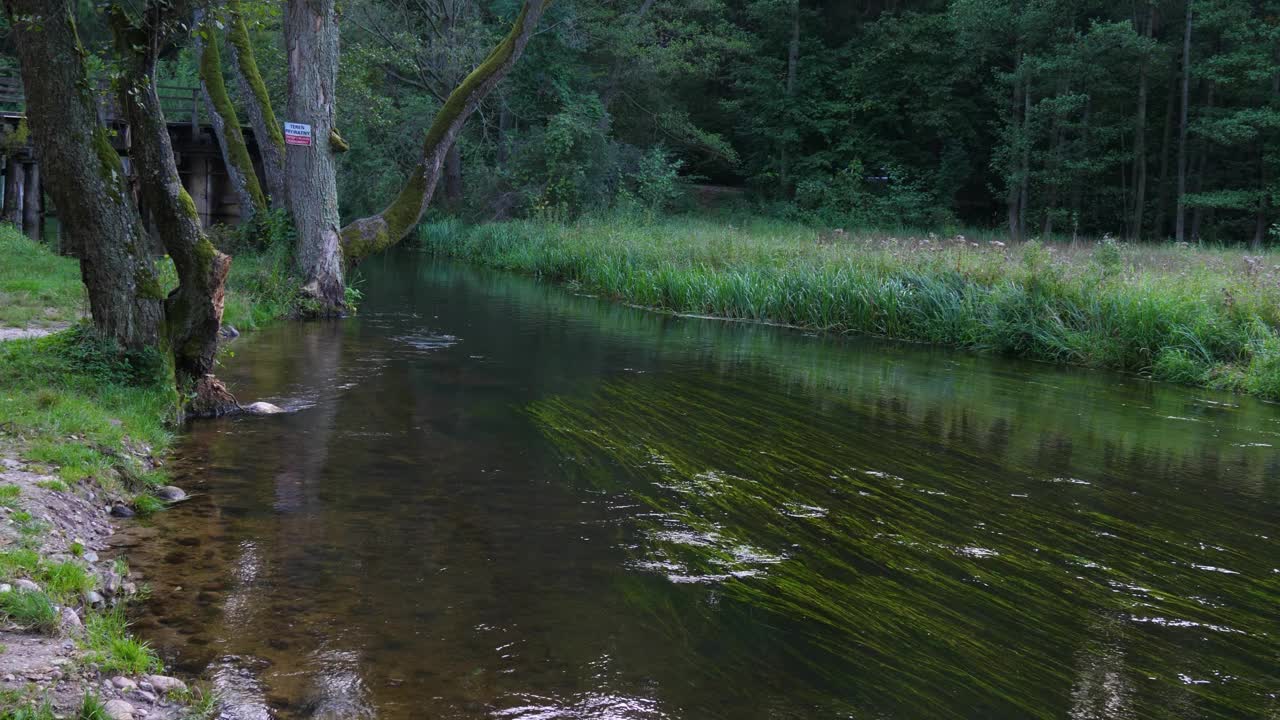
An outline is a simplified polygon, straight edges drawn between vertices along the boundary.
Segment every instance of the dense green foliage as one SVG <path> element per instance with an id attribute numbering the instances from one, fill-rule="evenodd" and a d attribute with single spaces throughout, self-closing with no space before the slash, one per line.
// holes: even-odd
<path id="1" fill-rule="evenodd" d="M 1228 252 L 1171 247 L 1151 248 L 1107 242 L 1095 246 L 1026 244 L 1011 249 L 994 242 L 978 244 L 969 239 L 887 235 L 829 236 L 792 222 L 748 220 L 735 223 L 685 219 L 654 223 L 615 217 L 566 225 L 532 221 L 492 224 L 466 229 L 454 222 L 427 226 L 421 238 L 429 251 L 566 281 L 634 303 L 673 311 L 780 323 L 837 332 L 855 332 L 980 349 L 1043 360 L 1133 371 L 1176 382 L 1224 387 L 1280 399 L 1280 291 L 1274 268 L 1277 257 L 1242 260 Z"/>
<path id="2" fill-rule="evenodd" d="M 1164 239 L 1175 234 L 1185 20 L 1191 13 L 1186 158 L 1186 239 L 1237 242 L 1274 239 L 1280 158 L 1280 29 L 1277 3 L 1211 0 L 1129 3 L 983 0 L 895 3 L 794 3 L 790 0 L 639 0 L 617 3 L 560 1 L 512 80 L 488 101 L 461 144 L 466 210 L 473 218 L 537 214 L 560 217 L 616 204 L 666 205 L 675 170 L 683 180 L 746 188 L 746 198 L 772 214 L 839 227 L 902 223 L 939 228 L 954 224 L 1005 227 L 1020 238 L 1063 233 Z M 343 158 L 342 199 L 346 215 L 372 211 L 417 160 L 413 150 L 439 101 L 439 89 L 477 61 L 509 22 L 516 4 L 507 0 L 456 3 L 356 0 L 344 25 L 340 122 L 356 150 Z M 430 11 L 446 5 L 458 11 L 444 27 Z"/>

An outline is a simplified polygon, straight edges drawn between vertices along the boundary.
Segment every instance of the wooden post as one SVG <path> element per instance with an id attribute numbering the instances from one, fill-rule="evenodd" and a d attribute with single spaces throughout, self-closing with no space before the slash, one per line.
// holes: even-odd
<path id="1" fill-rule="evenodd" d="M 42 190 L 40 180 L 39 163 L 33 162 L 27 165 L 23 198 L 22 229 L 27 236 L 37 241 L 42 240 Z"/>
<path id="2" fill-rule="evenodd" d="M 192 100 L 192 114 L 191 118 L 192 134 L 192 141 L 196 143 L 199 139 L 200 127 L 199 117 L 200 105 L 200 93 L 198 89 L 193 89 L 191 94 Z"/>
<path id="3" fill-rule="evenodd" d="M 202 226 L 207 227 L 210 222 L 210 178 L 208 157 L 201 154 L 191 153 L 189 161 L 190 172 L 188 176 L 190 185 L 188 191 L 194 201 Z"/>
<path id="4" fill-rule="evenodd" d="M 22 196 L 25 189 L 25 175 L 23 163 L 14 157 L 8 157 L 5 182 L 2 221 L 21 227 L 22 217 Z"/>

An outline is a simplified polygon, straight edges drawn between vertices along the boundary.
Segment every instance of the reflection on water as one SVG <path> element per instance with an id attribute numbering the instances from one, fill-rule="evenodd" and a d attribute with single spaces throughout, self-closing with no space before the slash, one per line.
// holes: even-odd
<path id="1" fill-rule="evenodd" d="M 1280 716 L 1278 499 L 1280 408 L 1247 399 L 1159 386 L 1119 376 L 978 358 L 923 347 L 814 337 L 777 329 L 656 315 L 584 298 L 527 279 L 417 259 L 407 252 L 370 263 L 364 314 L 346 322 L 283 325 L 242 339 L 223 373 L 242 397 L 270 399 L 296 413 L 199 424 L 185 437 L 172 470 L 196 498 L 120 535 L 118 544 L 156 589 L 138 628 L 173 666 L 212 679 L 242 718 L 1199 718 Z"/>

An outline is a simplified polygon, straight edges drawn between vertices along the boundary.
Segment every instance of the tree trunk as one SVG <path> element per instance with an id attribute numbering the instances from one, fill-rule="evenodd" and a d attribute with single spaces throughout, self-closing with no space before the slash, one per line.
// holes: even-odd
<path id="1" fill-rule="evenodd" d="M 1187 167 L 1187 139 L 1189 108 L 1191 39 L 1193 14 L 1192 9 L 1192 0 L 1188 0 L 1187 4 L 1182 56 L 1183 60 L 1178 150 L 1177 207 L 1176 211 L 1175 236 L 1177 242 L 1185 242 L 1186 238 L 1184 197 L 1186 193 Z"/>
<path id="2" fill-rule="evenodd" d="M 1134 193 L 1133 216 L 1130 237 L 1134 240 L 1141 239 L 1146 198 L 1147 173 L 1146 143 L 1148 91 L 1148 64 L 1145 57 L 1140 65 L 1137 107 L 1134 135 L 1134 156 L 1133 177 Z M 1154 4 L 1149 4 L 1144 37 L 1151 38 L 1154 19 Z"/>
<path id="3" fill-rule="evenodd" d="M 791 36 L 788 48 L 788 56 L 787 75 L 785 88 L 786 104 L 787 112 L 791 108 L 797 85 L 800 42 L 800 15 L 799 0 L 791 0 Z M 789 149 L 785 137 L 780 144 L 779 177 L 781 190 L 784 197 L 790 197 L 791 189 Z"/>
<path id="4" fill-rule="evenodd" d="M 1212 159 L 1209 147 L 1209 141 L 1202 137 L 1197 144 L 1196 158 L 1191 162 L 1192 168 L 1189 180 L 1193 185 L 1192 194 L 1198 194 L 1204 190 L 1205 181 Z M 1201 226 L 1204 215 L 1204 208 L 1198 204 L 1193 210 L 1190 231 L 1190 238 L 1199 243 Z M 1214 107 L 1216 84 L 1209 79 L 1205 105 L 1206 109 Z"/>
<path id="5" fill-rule="evenodd" d="M 22 230 L 30 238 L 37 241 L 41 240 L 42 230 L 42 189 L 40 179 L 40 169 L 38 163 L 34 162 L 29 165 L 26 173 L 23 197 Z"/>
<path id="6" fill-rule="evenodd" d="M 201 86 L 214 131 L 219 143 L 228 178 L 239 203 L 241 223 L 252 222 L 255 216 L 268 209 L 241 127 L 237 113 L 226 88 L 217 36 L 212 28 L 202 24 L 203 11 L 197 11 L 195 19 L 194 50 L 199 63 Z"/>
<path id="7" fill-rule="evenodd" d="M 288 71 L 288 122 L 309 124 L 312 129 L 312 146 L 288 146 L 284 157 L 289 206 L 297 234 L 296 260 L 303 282 L 302 292 L 314 303 L 313 313 L 321 316 L 341 314 L 345 308 L 342 249 L 339 240 L 339 214 L 337 198 L 335 151 L 340 151 L 345 144 L 333 142 L 337 134 L 334 125 L 339 39 L 335 0 L 288 0 L 285 30 Z"/>
<path id="8" fill-rule="evenodd" d="M 223 309 L 225 285 L 232 258 L 218 251 L 203 233 L 194 201 L 182 185 L 173 154 L 169 133 L 155 85 L 156 43 L 153 29 L 132 27 L 121 11 L 114 9 L 112 19 L 117 49 L 125 72 L 118 81 L 119 103 L 131 129 L 131 155 L 142 195 L 177 272 L 179 286 L 169 294 L 164 303 L 164 341 L 174 360 L 175 380 L 182 395 L 188 399 L 186 408 L 188 416 L 218 416 L 238 409 L 235 399 L 212 375 Z M 149 5 L 146 16 L 156 17 Z"/>
<path id="9" fill-rule="evenodd" d="M 444 195 L 445 205 L 451 212 L 456 212 L 462 205 L 464 191 L 463 187 L 462 164 L 457 141 L 450 148 L 446 155 L 444 171 L 445 185 L 445 191 Z"/>
<path id="10" fill-rule="evenodd" d="M 1020 181 L 1018 211 L 1018 234 L 1020 238 L 1026 238 L 1026 226 L 1029 207 L 1030 150 L 1031 146 L 1030 127 L 1031 105 L 1032 105 L 1030 81 L 1028 76 L 1023 93 L 1023 109 L 1021 137 L 1022 141 L 1019 176 Z"/>
<path id="11" fill-rule="evenodd" d="M 98 333 L 129 349 L 153 348 L 158 340 L 164 295 L 145 250 L 147 236 L 131 198 L 120 157 L 111 145 L 107 131 L 97 122 L 97 101 L 87 76 L 75 23 L 75 4 L 70 0 L 3 0 L 13 31 L 11 35 L 22 70 L 29 123 L 51 195 L 57 205 L 62 231 L 72 238 L 71 245 L 81 249 L 81 273 L 88 292 L 91 313 Z"/>
<path id="12" fill-rule="evenodd" d="M 235 68 L 242 102 L 249 119 L 262 163 L 266 194 L 272 208 L 288 208 L 288 197 L 285 176 L 285 144 L 281 124 L 277 121 L 271 100 L 258 68 L 239 0 L 227 0 L 228 15 L 227 38 L 232 64 Z"/>
<path id="13" fill-rule="evenodd" d="M 1081 174 L 1079 171 L 1073 173 L 1071 197 L 1072 233 L 1072 243 L 1078 239 L 1082 212 L 1083 186 Z M 1089 152 L 1089 144 L 1091 131 L 1092 95 L 1088 94 L 1086 98 L 1086 103 L 1082 120 L 1081 135 L 1081 140 L 1086 152 Z"/>
<path id="14" fill-rule="evenodd" d="M 22 218 L 23 196 L 25 192 L 26 182 L 25 164 L 15 156 L 7 158 L 3 212 L 2 221 L 12 224 L 20 229 L 22 224 Z"/>
<path id="15" fill-rule="evenodd" d="M 1022 238 L 1020 231 L 1021 224 L 1019 211 L 1021 187 L 1017 173 L 1016 167 L 1011 164 L 1008 179 L 1008 189 L 1006 198 L 1009 233 L 1012 242 L 1019 242 Z M 1014 83 L 1010 125 L 1014 135 L 1013 149 L 1016 150 L 1020 137 L 1022 124 L 1018 116 L 1024 105 L 1023 95 L 1024 87 L 1021 78 L 1015 78 Z M 1021 57 L 1017 66 L 1021 68 Z"/>
<path id="16" fill-rule="evenodd" d="M 1177 75 L 1176 64 L 1170 80 L 1167 98 L 1165 119 L 1160 152 L 1160 171 L 1159 190 L 1155 212 L 1156 230 L 1156 236 L 1162 239 L 1167 237 L 1167 215 L 1169 155 L 1172 138 L 1177 96 L 1174 90 L 1176 83 Z"/>
<path id="17" fill-rule="evenodd" d="M 505 169 L 508 161 L 508 145 L 512 114 L 504 97 L 499 108 L 497 142 L 495 160 L 499 169 Z"/>
<path id="18" fill-rule="evenodd" d="M 434 121 L 425 139 L 421 159 L 395 200 L 379 214 L 355 221 L 342 229 L 342 253 L 348 263 L 354 264 L 363 258 L 398 243 L 417 224 L 430 201 L 440 177 L 445 156 L 467 120 L 482 100 L 508 75 L 523 52 L 550 0 L 526 0 L 509 34 L 471 74 L 454 90 Z"/>

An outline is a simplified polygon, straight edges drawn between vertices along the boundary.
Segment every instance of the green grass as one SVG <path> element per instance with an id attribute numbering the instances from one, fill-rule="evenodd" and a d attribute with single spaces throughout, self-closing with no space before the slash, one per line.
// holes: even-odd
<path id="1" fill-rule="evenodd" d="M 74 560 L 55 562 L 43 558 L 34 550 L 27 547 L 0 552 L 0 581 L 8 582 L 23 577 L 30 579 L 42 587 L 43 592 L 58 603 L 75 603 L 82 594 L 94 589 L 97 583 L 96 579 L 80 561 Z"/>
<path id="2" fill-rule="evenodd" d="M 0 594 L 0 616 L 22 628 L 46 632 L 55 631 L 58 625 L 58 614 L 50 597 L 46 593 L 20 590 Z"/>
<path id="3" fill-rule="evenodd" d="M 26 549 L 18 549 L 0 552 L 0 578 L 7 579 L 34 573 L 40 565 L 40 556 L 34 550 Z"/>
<path id="4" fill-rule="evenodd" d="M 164 502 L 150 493 L 139 493 L 133 497 L 132 505 L 138 514 L 144 516 L 150 515 L 156 512 L 163 510 L 165 506 Z"/>
<path id="5" fill-rule="evenodd" d="M 50 595 L 66 598 L 78 596 L 96 588 L 96 578 L 88 572 L 84 566 L 74 561 L 66 561 L 48 564 L 43 567 L 38 580 Z"/>
<path id="6" fill-rule="evenodd" d="M 425 225 L 420 240 L 427 251 L 500 268 L 534 274 L 626 302 L 669 311 L 783 324 L 836 333 L 856 333 L 955 346 L 1046 361 L 1129 371 L 1169 381 L 1240 391 L 1280 399 L 1280 253 L 1249 256 L 1239 250 L 1111 243 L 1034 243 L 1005 247 L 994 233 L 946 238 L 906 231 L 836 234 L 800 224 L 754 218 L 734 222 L 677 217 L 645 223 L 623 217 L 587 218 L 569 225 L 529 221 L 465 227 L 454 222 Z"/>
<path id="7" fill-rule="evenodd" d="M 172 434 L 168 424 L 175 416 L 176 393 L 161 379 L 152 357 L 123 357 L 96 339 L 88 328 L 80 326 L 45 338 L 0 342 L 0 406 L 0 421 L 21 439 L 28 460 L 56 466 L 60 479 L 67 484 L 94 477 L 105 484 L 142 472 L 130 450 L 144 445 L 158 452 L 171 442 Z"/>
<path id="8" fill-rule="evenodd" d="M 46 702 L 40 702 L 37 704 L 33 704 L 0 711 L 0 720 L 57 720 L 51 705 Z M 22 698 L 18 696 L 13 698 L 12 702 L 19 702 Z"/>
<path id="9" fill-rule="evenodd" d="M 110 716 L 107 713 L 105 706 L 100 699 L 95 696 L 86 693 L 82 701 L 81 707 L 78 713 L 77 720 L 110 720 Z"/>
<path id="10" fill-rule="evenodd" d="M 43 326 L 51 324 L 72 322 L 87 313 L 87 303 L 77 261 L 56 255 L 43 246 L 27 238 L 10 224 L 0 224 L 0 257 L 5 259 L 0 265 L 0 326 Z"/>
<path id="11" fill-rule="evenodd" d="M 90 614 L 85 620 L 85 632 L 82 640 L 88 661 L 97 664 L 106 672 L 118 672 L 133 674 L 162 670 L 161 663 L 147 644 L 130 637 L 124 615 L 118 608 L 104 613 Z"/>
<path id="12" fill-rule="evenodd" d="M 13 508 L 17 506 L 17 501 L 21 494 L 21 489 L 15 485 L 4 485 L 0 487 L 0 507 L 4 507 Z"/>

